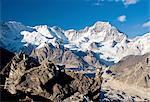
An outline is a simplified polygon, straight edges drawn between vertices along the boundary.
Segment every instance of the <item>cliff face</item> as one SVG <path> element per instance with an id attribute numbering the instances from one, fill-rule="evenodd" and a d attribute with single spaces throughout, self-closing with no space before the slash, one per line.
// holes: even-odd
<path id="1" fill-rule="evenodd" d="M 119 62 L 121 63 L 116 64 L 113 69 L 113 71 L 117 73 L 118 74 L 118 78 L 117 76 L 116 79 L 126 83 L 129 84 L 135 85 L 135 87 L 137 87 L 150 88 L 150 53 L 148 53 L 144 55 L 130 56 L 126 57 Z"/>
<path id="2" fill-rule="evenodd" d="M 65 48 L 61 45 L 57 44 L 57 47 L 56 47 L 51 44 L 45 44 L 45 46 L 39 49 L 34 49 L 32 52 L 30 56 L 36 59 L 38 59 L 39 62 L 41 62 L 46 59 L 50 60 L 57 64 L 63 64 L 67 67 L 65 68 L 75 68 L 84 69 L 89 68 L 94 69 L 94 68 L 102 66 L 101 62 L 95 54 L 95 53 L 91 51 L 87 52 L 77 51 L 72 51 L 66 48 Z"/>
<path id="3" fill-rule="evenodd" d="M 103 93 L 105 97 L 101 100 L 117 100 L 125 102 L 130 101 L 144 101 L 149 102 L 150 100 L 150 53 L 146 53 L 148 54 L 140 55 L 128 56 L 124 58 L 118 63 L 110 68 L 111 69 L 106 70 L 102 76 L 104 79 L 103 78 L 102 88 L 102 92 L 100 93 Z"/>
<path id="4" fill-rule="evenodd" d="M 101 86 L 102 79 L 101 78 L 101 74 L 97 75 L 97 77 L 93 78 L 86 77 L 86 76 L 80 73 L 76 73 L 72 71 L 65 71 L 62 67 L 54 65 L 55 64 L 48 60 L 43 60 L 43 61 L 39 63 L 38 61 L 31 57 L 29 57 L 22 53 L 19 53 L 21 54 L 15 56 L 7 66 L 6 66 L 9 71 L 7 72 L 8 71 L 4 69 L 3 74 L 6 75 L 6 78 L 4 86 L 4 90 L 8 92 L 10 94 L 15 95 L 19 98 L 23 101 L 28 100 L 32 101 L 36 100 L 39 101 L 43 101 L 43 99 L 51 102 L 52 101 L 58 102 L 65 101 L 63 102 L 78 101 L 89 100 L 98 101 L 99 99 L 99 94 Z M 20 94 L 23 94 L 21 98 L 20 98 Z"/>

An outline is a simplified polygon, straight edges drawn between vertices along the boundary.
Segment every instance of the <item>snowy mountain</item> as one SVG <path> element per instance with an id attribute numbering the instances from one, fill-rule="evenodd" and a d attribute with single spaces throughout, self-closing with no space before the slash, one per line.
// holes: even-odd
<path id="1" fill-rule="evenodd" d="M 18 52 L 22 50 L 27 53 L 31 53 L 32 49 L 39 49 L 45 46 L 49 43 L 50 43 L 54 46 L 63 45 L 64 47 L 74 51 L 82 51 L 84 52 L 91 51 L 97 54 L 99 58 L 103 60 L 105 62 L 115 62 L 115 63 L 119 61 L 124 57 L 130 55 L 142 55 L 148 52 L 150 52 L 150 33 L 148 33 L 142 36 L 137 37 L 133 39 L 129 39 L 126 35 L 120 32 L 113 26 L 107 22 L 99 22 L 101 21 L 96 22 L 93 26 L 87 27 L 78 31 L 73 29 L 69 30 L 66 31 L 60 28 L 55 26 L 53 27 L 48 27 L 47 25 L 43 25 L 32 27 L 26 26 L 20 23 L 13 21 L 8 21 L 10 22 L 1 23 L 0 28 L 1 28 L 0 35 L 1 38 L 0 43 L 0 47 L 4 48 L 12 52 Z"/>

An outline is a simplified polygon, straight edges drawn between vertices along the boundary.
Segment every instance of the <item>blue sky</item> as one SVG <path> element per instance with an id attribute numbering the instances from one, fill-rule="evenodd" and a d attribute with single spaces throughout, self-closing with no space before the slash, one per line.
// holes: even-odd
<path id="1" fill-rule="evenodd" d="M 83 28 L 87 26 L 93 25 L 96 21 L 105 21 L 109 22 L 116 27 L 122 32 L 126 34 L 130 37 L 134 37 L 138 35 L 142 35 L 142 34 L 147 32 L 150 31 L 150 0 L 1 0 L 1 20 L 3 21 L 7 21 L 11 20 L 21 22 L 26 25 L 34 26 L 35 25 L 45 24 L 50 26 L 54 26 L 55 25 L 60 27 L 65 30 L 70 29 L 76 29 L 78 30 Z"/>

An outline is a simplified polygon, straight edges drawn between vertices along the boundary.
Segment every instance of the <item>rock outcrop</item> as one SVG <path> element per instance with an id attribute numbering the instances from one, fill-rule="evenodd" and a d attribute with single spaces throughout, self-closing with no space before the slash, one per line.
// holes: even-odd
<path id="1" fill-rule="evenodd" d="M 4 88 L 6 90 L 10 93 L 14 95 L 20 94 L 20 93 L 24 94 L 22 101 L 28 100 L 32 101 L 36 100 L 39 101 L 43 101 L 43 99 L 44 99 L 50 102 L 52 101 L 57 102 L 63 102 L 61 101 L 67 102 L 74 101 L 81 102 L 85 100 L 91 100 L 95 102 L 99 102 L 99 94 L 101 86 L 102 78 L 101 80 L 101 75 L 100 73 L 98 78 L 98 76 L 94 78 L 90 78 L 81 73 L 76 73 L 72 71 L 65 71 L 59 66 L 53 65 L 55 64 L 50 61 L 45 59 L 39 63 L 37 60 L 22 53 L 19 53 L 21 54 L 15 56 L 11 61 L 7 67 L 7 69 L 9 69 L 8 75 L 6 75 L 6 78 Z M 5 74 L 7 73 L 2 73 Z"/>
<path id="2" fill-rule="evenodd" d="M 146 53 L 148 54 L 142 55 L 130 56 L 123 58 L 120 62 L 113 66 L 109 69 L 105 70 L 103 76 L 102 74 L 103 79 L 102 88 L 100 98 L 103 101 L 118 101 L 125 102 L 132 101 L 149 102 L 150 100 L 150 68 L 149 63 L 150 53 Z"/>
<path id="3" fill-rule="evenodd" d="M 30 56 L 36 59 L 38 59 L 39 62 L 43 62 L 42 61 L 47 59 L 52 61 L 57 64 L 63 64 L 67 67 L 65 68 L 75 68 L 84 69 L 90 67 L 94 69 L 94 68 L 102 66 L 101 62 L 100 61 L 96 55 L 94 55 L 92 51 L 86 52 L 81 52 L 83 51 L 78 52 L 76 51 L 72 51 L 68 49 L 63 47 L 63 46 L 58 44 L 58 46 L 56 47 L 51 44 L 45 44 L 44 47 L 42 47 L 38 49 L 34 49 L 31 54 Z"/>
<path id="4" fill-rule="evenodd" d="M 150 53 L 148 53 L 144 55 L 130 56 L 126 57 L 119 62 L 119 63 L 114 66 L 113 66 L 112 70 L 117 74 L 119 75 L 116 78 L 116 79 L 126 83 L 129 84 L 135 85 L 135 87 L 137 87 L 150 88 L 150 64 L 149 66 Z"/>

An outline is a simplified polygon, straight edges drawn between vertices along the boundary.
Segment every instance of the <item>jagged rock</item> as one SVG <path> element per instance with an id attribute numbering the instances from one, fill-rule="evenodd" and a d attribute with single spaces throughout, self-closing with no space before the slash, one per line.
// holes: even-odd
<path id="1" fill-rule="evenodd" d="M 72 72 L 68 71 L 67 72 L 61 71 L 63 68 L 59 66 L 55 66 L 52 62 L 46 59 L 39 63 L 34 58 L 26 56 L 25 54 L 21 53 L 20 54 L 15 56 L 11 62 L 7 67 L 10 69 L 8 77 L 6 78 L 4 90 L 5 89 L 12 94 L 17 94 L 19 90 L 20 91 L 26 94 L 26 98 L 23 100 L 28 100 L 29 98 L 32 102 L 32 97 L 35 96 L 40 96 L 49 100 L 49 101 L 62 102 L 63 100 L 66 102 L 65 100 L 69 99 L 70 101 L 69 97 L 74 97 L 78 99 L 84 99 L 85 101 L 85 97 L 86 97 L 95 102 L 99 100 L 99 94 L 101 86 L 102 79 L 100 74 L 99 77 L 91 78 L 87 77 L 83 74 L 81 73 L 77 73 L 73 71 Z M 81 98 L 77 98 L 76 94 L 78 92 L 81 96 L 83 95 L 84 97 Z"/>
<path id="2" fill-rule="evenodd" d="M 74 52 L 68 49 L 64 48 L 62 47 L 64 46 L 58 45 L 61 47 L 56 47 L 51 44 L 45 44 L 42 48 L 38 49 L 34 49 L 32 52 L 30 56 L 36 59 L 38 59 L 39 62 L 41 62 L 46 59 L 50 60 L 57 64 L 62 64 L 66 65 L 66 68 L 79 68 L 84 69 L 88 67 L 92 67 L 95 68 L 99 66 L 103 66 L 100 63 L 100 58 L 99 60 L 97 56 L 94 56 L 93 52 L 92 51 L 86 52 L 88 53 L 82 52 Z M 82 54 L 83 53 L 85 54 Z"/>
<path id="3" fill-rule="evenodd" d="M 9 62 L 10 62 L 14 55 L 14 54 L 5 49 L 0 47 L 0 90 L 3 90 L 3 86 L 5 83 L 5 77 L 10 73 L 6 73 L 10 70 L 8 69 L 6 69 L 5 66 L 7 66 Z M 4 72 L 4 70 L 5 70 L 5 71 Z M 4 73 L 5 73 L 5 74 L 4 75 Z"/>
<path id="4" fill-rule="evenodd" d="M 112 70 L 119 75 L 116 79 L 126 83 L 129 84 L 135 85 L 135 87 L 137 87 L 150 88 L 150 72 L 149 59 L 150 53 L 148 53 L 144 55 L 130 56 L 126 57 L 119 62 L 121 63 L 119 63 L 114 66 L 113 66 Z"/>
<path id="5" fill-rule="evenodd" d="M 64 64 L 69 67 L 75 67 L 79 68 L 82 67 L 82 68 L 87 66 L 87 63 L 80 58 L 71 51 L 66 49 L 63 49 L 62 47 L 62 49 L 55 47 L 51 44 L 46 44 L 45 46 L 39 49 L 32 50 L 34 51 L 31 53 L 31 56 L 39 60 L 39 62 L 41 62 L 46 59 L 53 61 L 54 63 L 61 64 L 59 63 Z"/>
<path id="6" fill-rule="evenodd" d="M 84 100 L 84 95 L 79 93 L 80 92 L 76 92 L 76 93 L 68 98 L 65 99 L 64 102 L 72 102 L 70 101 L 77 102 L 83 102 Z"/>
<path id="7" fill-rule="evenodd" d="M 105 70 L 103 76 L 102 74 L 103 80 L 101 93 L 100 97 L 101 101 L 106 101 L 104 100 L 111 101 L 126 102 L 130 101 L 141 102 L 149 102 L 150 100 L 150 67 L 148 64 L 149 61 L 148 61 L 150 53 L 146 53 L 148 54 L 140 55 L 134 55 L 123 58 L 120 62 L 110 68 L 109 68 Z"/>

